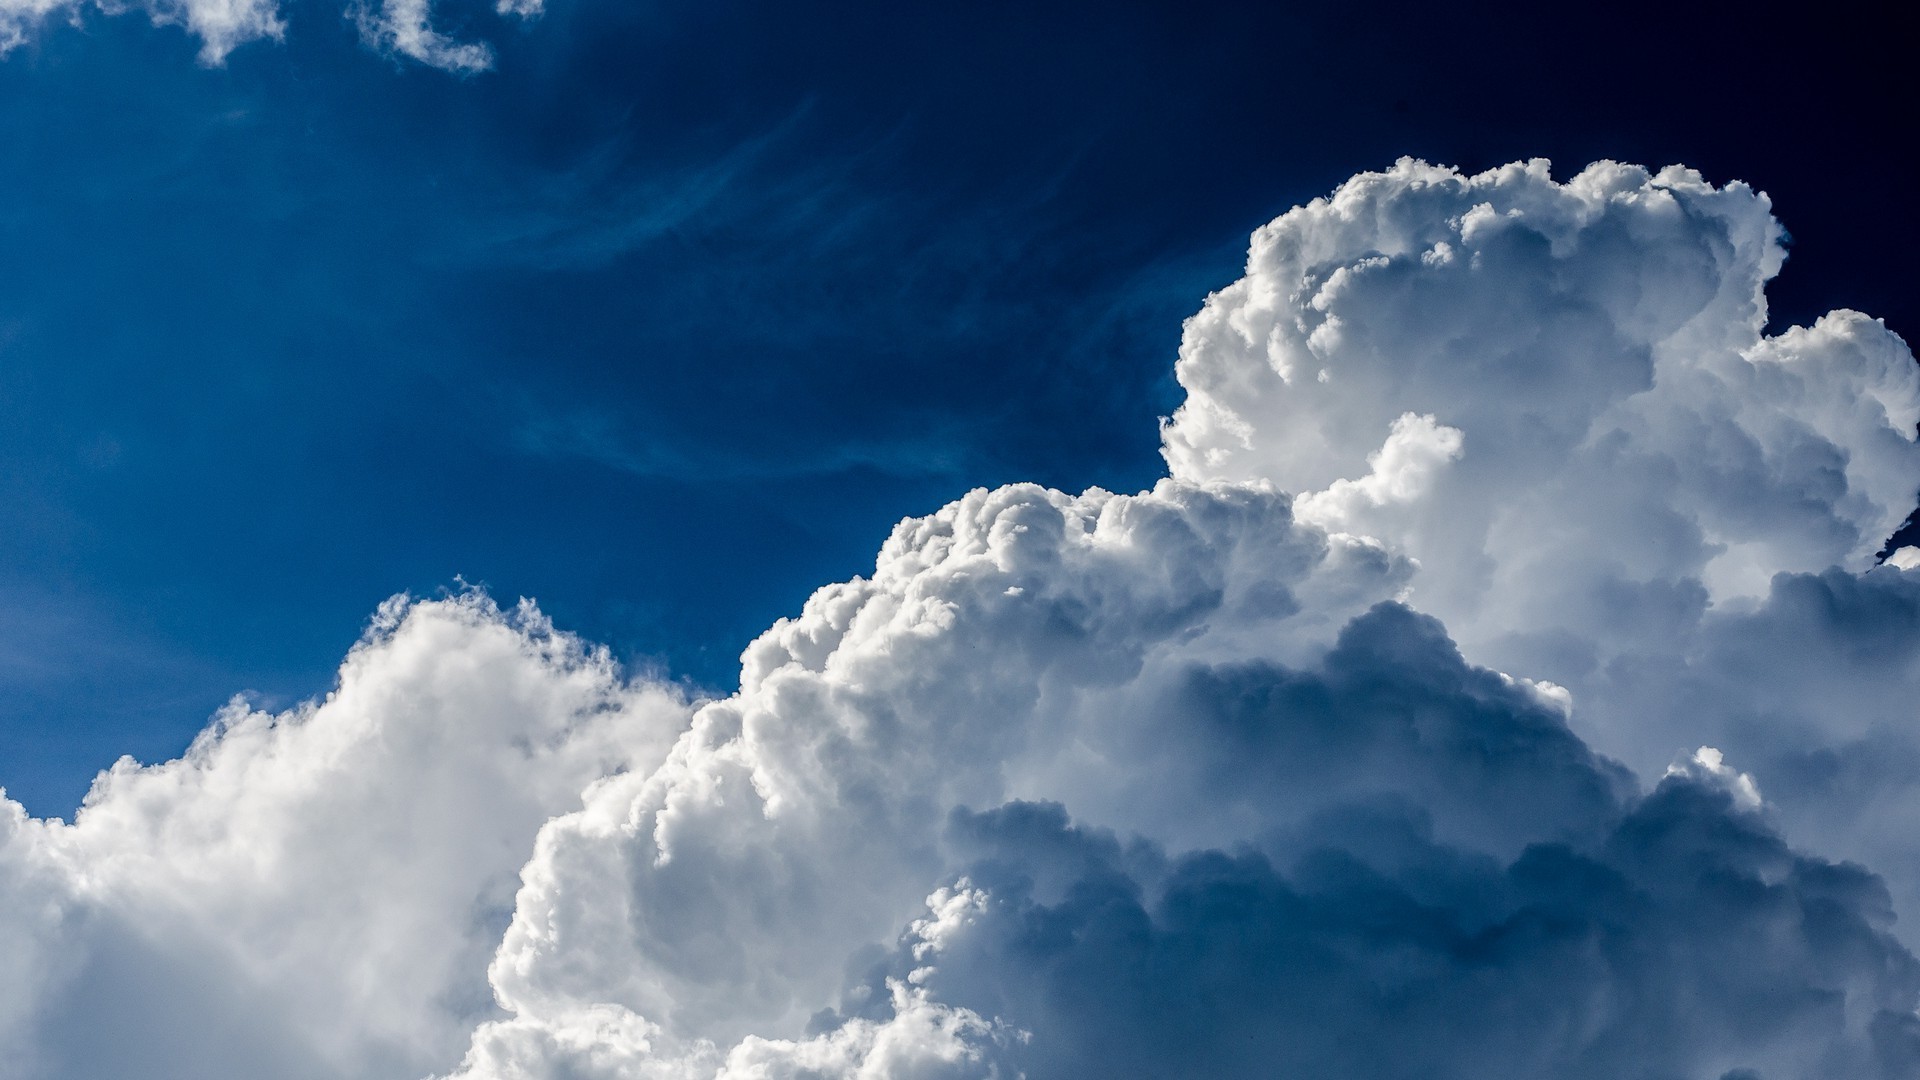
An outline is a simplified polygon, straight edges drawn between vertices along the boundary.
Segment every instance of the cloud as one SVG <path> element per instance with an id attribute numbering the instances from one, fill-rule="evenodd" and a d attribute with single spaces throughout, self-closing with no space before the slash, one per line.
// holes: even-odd
<path id="1" fill-rule="evenodd" d="M 1437 622 L 1388 599 L 1413 571 L 1374 550 L 1286 522 L 1287 498 L 1269 488 L 1164 484 L 1149 495 L 1075 500 L 1040 491 L 982 493 L 895 533 L 872 580 L 828 591 L 750 650 L 741 696 L 706 706 L 660 773 L 598 790 L 582 811 L 547 826 L 492 973 L 511 1020 L 481 1027 L 462 1078 L 624 1075 L 579 1054 L 541 1056 L 535 1046 L 577 1044 L 588 1006 L 647 1018 L 643 1049 L 613 1038 L 606 1061 L 650 1060 L 667 1075 L 726 1075 L 750 1049 L 763 1075 L 808 1075 L 806 1062 L 875 1025 L 903 1024 L 948 1075 L 1104 1076 L 1125 1061 L 1153 1075 L 1197 1061 L 1204 1075 L 1265 1075 L 1317 1066 L 1328 1075 L 1617 1075 L 1624 1064 L 1681 1075 L 1771 1061 L 1893 1075 L 1916 1064 L 1899 1040 L 1916 1001 L 1912 958 L 1891 935 L 1885 890 L 1867 872 L 1793 854 L 1718 774 L 1675 774 L 1650 795 L 1570 733 L 1555 695 L 1464 662 Z M 890 932 L 905 938 L 892 958 L 859 959 Z M 1061 804 L 1028 801 L 1050 792 L 1098 828 L 1070 827 Z M 933 920 L 906 915 L 932 880 Z M 864 1059 L 829 1075 L 886 1075 Z M 835 1011 L 809 1012 L 847 981 Z M 1366 1032 L 1404 1021 L 1398 1042 Z"/>
<path id="2" fill-rule="evenodd" d="M 536 831 L 593 780 L 624 768 L 651 768 L 683 721 L 685 704 L 662 687 L 618 682 L 605 654 L 555 631 L 529 607 L 503 613 L 478 594 L 387 607 L 344 664 L 338 688 L 325 699 L 276 716 L 231 704 L 180 760 L 144 768 L 124 759 L 99 778 L 73 824 L 29 819 L 10 801 L 0 833 L 0 883 L 12 969 L 0 978 L 0 1052 L 11 1076 L 359 1076 L 423 1074 L 465 1040 L 465 1030 L 493 1010 L 482 977 Z"/>
<path id="3" fill-rule="evenodd" d="M 1292 492 L 1323 518 L 1358 494 L 1350 485 L 1409 438 L 1400 418 L 1418 415 L 1453 431 L 1458 445 L 1402 492 L 1381 533 L 1424 562 L 1419 601 L 1475 646 L 1499 636 L 1590 629 L 1603 619 L 1594 595 L 1609 589 L 1697 581 L 1711 604 L 1764 594 L 1775 571 L 1864 570 L 1913 507 L 1919 466 L 1920 376 L 1905 345 L 1879 322 L 1849 311 L 1767 338 L 1763 285 L 1785 255 L 1766 197 L 1738 183 L 1717 190 L 1688 169 L 1645 170 L 1603 162 L 1558 185 L 1540 160 L 1471 177 L 1406 160 L 1389 172 L 1361 177 L 1256 232 L 1245 277 L 1213 296 L 1188 324 L 1177 371 L 1188 398 L 1165 428 L 1165 453 L 1175 476 L 1192 479 L 1264 479 Z"/>
<path id="4" fill-rule="evenodd" d="M 1650 778 L 1678 753 L 1710 744 L 1758 775 L 1788 833 L 1882 868 L 1912 910 L 1920 897 L 1901 823 L 1920 807 L 1897 766 L 1855 776 L 1852 794 L 1801 788 L 1843 759 L 1888 754 L 1915 761 L 1908 706 L 1915 692 L 1907 557 L 1874 571 L 1876 555 L 1912 509 L 1920 482 L 1920 371 L 1905 343 L 1878 321 L 1849 310 L 1766 336 L 1764 286 L 1785 258 L 1767 197 L 1737 183 L 1715 189 L 1692 171 L 1598 164 L 1559 185 L 1539 161 L 1469 177 L 1406 160 L 1281 217 L 1255 235 L 1245 278 L 1212 297 L 1188 325 L 1177 371 L 1190 397 L 1165 429 L 1165 453 L 1175 475 L 1197 479 L 1260 477 L 1297 492 L 1296 512 L 1329 528 L 1375 536 L 1419 561 L 1409 601 L 1440 617 L 1475 660 L 1567 687 L 1581 734 Z M 1883 810 L 1837 820 L 1841 804 Z"/>
<path id="5" fill-rule="evenodd" d="M 114 16 L 132 7 L 144 12 L 156 26 L 181 26 L 201 41 L 199 61 L 209 66 L 222 66 L 233 49 L 257 40 L 282 40 L 288 27 L 277 0 L 146 0 L 133 6 L 89 0 L 0 0 L 0 57 L 26 43 L 56 18 L 77 24 L 95 12 Z M 382 0 L 377 4 L 356 2 L 349 12 L 369 46 L 401 55 L 452 73 L 474 73 L 491 68 L 493 50 L 484 42 L 459 42 L 432 28 L 429 0 Z M 524 19 L 536 18 L 543 12 L 543 0 L 497 0 L 496 14 Z"/>
<path id="6" fill-rule="evenodd" d="M 1191 852 L 1175 859 L 1072 824 L 1057 805 L 1014 804 L 962 823 L 984 856 L 960 883 L 967 909 L 934 951 L 917 941 L 893 953 L 850 995 L 844 1013 L 902 1013 L 873 986 L 910 984 L 958 1012 L 1019 1018 L 1030 1038 L 994 1040 L 977 1031 L 968 1042 L 1006 1075 L 1069 1077 L 1141 1075 L 1524 1078 L 1528 1077 L 1721 1076 L 1758 1066 L 1769 1075 L 1910 1076 L 1917 967 L 1880 929 L 1886 906 L 1869 874 L 1794 856 L 1714 788 L 1670 780 L 1634 807 L 1592 848 L 1542 843 L 1505 864 L 1437 844 L 1417 816 L 1375 809 L 1320 819 L 1292 840 L 1305 849 L 1284 868 L 1263 850 Z M 955 906 L 950 889 L 929 899 L 938 916 Z"/>
<path id="7" fill-rule="evenodd" d="M 1920 1072 L 1920 969 L 1897 917 L 1920 910 L 1920 874 L 1909 871 L 1920 750 L 1902 709 L 1920 688 L 1920 572 L 1873 556 L 1914 503 L 1920 382 L 1904 343 L 1851 312 L 1765 337 L 1763 285 L 1784 257 L 1765 196 L 1688 173 L 1598 165 L 1561 184 L 1538 161 L 1472 177 L 1402 161 L 1256 233 L 1247 274 L 1189 321 L 1177 372 L 1189 398 L 1164 431 L 1171 476 L 1145 492 L 982 489 L 893 530 L 870 575 L 825 587 L 745 650 L 737 694 L 693 703 L 554 629 L 527 603 L 505 612 L 478 594 L 385 607 L 327 699 L 275 717 L 235 704 L 180 761 L 105 773 L 74 823 L 0 818 L 0 937 L 20 960 L 0 980 L 0 1049 L 25 1077 L 152 1076 L 587 1078 L 1242 1076 L 1417 1077 L 1908 1077 Z"/>

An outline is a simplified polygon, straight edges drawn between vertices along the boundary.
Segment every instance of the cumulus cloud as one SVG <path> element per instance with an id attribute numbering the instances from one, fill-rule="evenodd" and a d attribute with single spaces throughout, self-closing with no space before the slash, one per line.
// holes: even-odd
<path id="1" fill-rule="evenodd" d="M 1139 497 L 984 492 L 895 533 L 873 580 L 828 591 L 750 650 L 742 694 L 705 707 L 660 773 L 596 790 L 585 809 L 547 826 L 492 972 L 509 1020 L 482 1026 L 460 1078 L 621 1076 L 579 1054 L 543 1056 L 534 1048 L 578 1037 L 589 1006 L 647 1018 L 642 1044 L 599 1043 L 609 1062 L 647 1061 L 663 1075 L 731 1075 L 747 1052 L 767 1076 L 894 1074 L 838 1055 L 892 1024 L 931 1062 L 920 1075 L 1099 1076 L 1129 1067 L 1153 1074 L 1379 1076 L 1710 1075 L 1762 1063 L 1869 1076 L 1909 1071 L 1915 961 L 1892 936 L 1886 890 L 1867 872 L 1792 853 L 1718 772 L 1675 773 L 1649 794 L 1568 730 L 1556 695 L 1465 662 L 1438 622 L 1390 599 L 1413 571 L 1407 564 L 1286 520 L 1287 497 L 1266 487 L 1166 485 Z M 931 914 L 908 915 L 932 880 Z"/>
<path id="2" fill-rule="evenodd" d="M 980 490 L 894 529 L 869 576 L 827 586 L 746 649 L 738 693 L 690 703 L 518 608 L 473 595 L 386 607 L 327 699 L 275 717 L 234 705 L 181 761 L 104 773 L 73 824 L 0 817 L 0 936 L 19 961 L 0 978 L 0 1053 L 33 1078 L 238 1075 L 472 1080 L 1179 1075 L 1377 1077 L 1905 1077 L 1920 1075 L 1920 966 L 1902 936 L 1920 903 L 1908 834 L 1920 814 L 1920 752 L 1905 710 L 1920 687 L 1920 556 L 1873 557 L 1915 501 L 1920 380 L 1900 339 L 1852 312 L 1766 337 L 1763 286 L 1783 255 L 1765 196 L 1688 173 L 1599 164 L 1560 184 L 1540 161 L 1470 176 L 1406 161 L 1281 218 L 1255 235 L 1247 273 L 1189 321 L 1177 369 L 1189 399 L 1163 431 L 1171 475 L 1145 493 Z"/>
<path id="3" fill-rule="evenodd" d="M 1683 581 L 1699 586 L 1699 605 L 1763 596 L 1776 571 L 1864 570 L 1913 507 L 1919 466 L 1920 376 L 1905 345 L 1879 322 L 1849 311 L 1767 338 L 1763 287 L 1785 257 L 1767 198 L 1738 183 L 1715 189 L 1692 171 L 1599 164 L 1558 185 L 1540 160 L 1471 177 L 1407 160 L 1388 173 L 1355 178 L 1331 197 L 1290 212 L 1255 234 L 1245 277 L 1213 296 L 1188 325 L 1177 370 L 1189 397 L 1165 429 L 1165 454 L 1176 477 L 1272 481 L 1334 524 L 1352 519 L 1354 496 L 1377 508 L 1389 479 L 1368 470 L 1398 457 L 1421 478 L 1395 485 L 1395 513 L 1375 530 L 1423 561 L 1419 600 L 1471 644 L 1650 619 Z M 1446 452 L 1416 458 L 1415 416 L 1452 431 Z"/>
<path id="4" fill-rule="evenodd" d="M 145 768 L 125 759 L 101 775 L 73 823 L 27 819 L 11 801 L 0 829 L 0 935 L 8 939 L 9 970 L 0 977 L 0 1058 L 15 1077 L 353 1077 L 422 1075 L 464 1043 L 466 1030 L 493 1011 L 483 972 L 509 912 L 518 871 L 545 820 L 575 804 L 584 785 L 625 768 L 652 769 L 683 722 L 685 703 L 661 687 L 618 680 L 605 654 L 555 631 L 530 607 L 502 613 L 479 595 L 386 608 L 341 668 L 339 687 L 325 699 L 276 715 L 231 704 L 180 760 Z"/>
<path id="5" fill-rule="evenodd" d="M 1845 310 L 1768 337 L 1763 285 L 1782 265 L 1781 231 L 1764 196 L 1738 183 L 1715 189 L 1692 171 L 1599 164 L 1558 185 L 1538 161 L 1472 177 L 1408 160 L 1285 215 L 1255 234 L 1245 278 L 1212 297 L 1188 325 L 1177 370 L 1190 397 L 1165 429 L 1165 455 L 1177 477 L 1262 478 L 1295 492 L 1301 517 L 1378 538 L 1419 561 L 1409 600 L 1441 618 L 1475 660 L 1568 687 L 1581 734 L 1648 777 L 1690 747 L 1713 745 L 1757 772 L 1789 832 L 1892 873 L 1909 906 L 1920 905 L 1920 881 L 1901 825 L 1919 811 L 1907 768 L 1885 764 L 1844 795 L 1816 777 L 1883 755 L 1914 762 L 1911 591 L 1905 554 L 1872 572 L 1877 554 L 1912 509 L 1920 479 L 1920 371 L 1905 343 L 1877 320 Z M 1446 450 L 1409 432 L 1451 430 Z M 1863 808 L 1846 823 L 1835 818 L 1841 804 Z"/>
<path id="6" fill-rule="evenodd" d="M 200 61 L 210 66 L 220 66 L 236 47 L 258 40 L 281 40 L 288 28 L 278 0 L 147 0 L 131 5 L 94 0 L 0 0 L 0 57 L 26 43 L 50 23 L 64 21 L 77 24 L 93 14 L 114 15 L 132 8 L 144 12 L 156 26 L 180 26 L 200 40 Z M 459 42 L 432 28 L 430 0 L 379 0 L 379 4 L 357 1 L 348 11 L 368 45 L 454 73 L 474 73 L 492 67 L 492 49 L 483 42 Z M 496 14 L 530 20 L 543 12 L 543 0 L 497 0 Z"/>

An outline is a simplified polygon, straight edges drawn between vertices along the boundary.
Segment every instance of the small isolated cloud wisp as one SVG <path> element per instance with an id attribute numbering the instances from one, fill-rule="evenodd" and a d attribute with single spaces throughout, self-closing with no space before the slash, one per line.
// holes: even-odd
<path id="1" fill-rule="evenodd" d="M 278 0 L 145 0 L 132 4 L 84 0 L 0 0 L 0 57 L 61 22 L 78 24 L 91 17 L 115 16 L 131 10 L 143 13 L 157 26 L 180 26 L 200 41 L 199 60 L 208 66 L 222 65 L 236 48 L 260 40 L 282 41 L 288 30 L 288 19 Z M 468 74 L 486 70 L 493 65 L 493 49 L 484 42 L 460 42 L 433 28 L 430 0 L 355 0 L 345 13 L 353 20 L 368 46 L 454 73 Z M 543 0 L 497 0 L 495 14 L 522 20 L 537 18 L 543 11 Z"/>

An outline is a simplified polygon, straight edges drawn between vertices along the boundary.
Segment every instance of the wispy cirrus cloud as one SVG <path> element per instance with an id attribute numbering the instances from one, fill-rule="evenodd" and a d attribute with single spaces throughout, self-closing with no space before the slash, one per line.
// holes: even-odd
<path id="1" fill-rule="evenodd" d="M 157 26 L 179 26 L 201 41 L 199 61 L 210 66 L 222 65 L 235 49 L 256 41 L 280 41 L 290 27 L 279 0 L 149 0 L 127 5 L 86 0 L 0 0 L 0 57 L 61 22 L 79 24 L 89 17 L 118 16 L 130 10 L 143 13 Z M 379 0 L 375 2 L 356 2 L 347 12 L 370 47 L 454 73 L 468 74 L 487 70 L 493 64 L 493 50 L 486 42 L 461 42 L 433 28 L 430 0 Z M 494 10 L 502 17 L 532 19 L 543 13 L 542 0 L 498 0 Z"/>

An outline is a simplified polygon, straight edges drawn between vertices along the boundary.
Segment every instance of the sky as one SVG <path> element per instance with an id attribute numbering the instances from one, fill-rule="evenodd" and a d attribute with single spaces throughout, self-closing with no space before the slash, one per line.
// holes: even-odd
<path id="1" fill-rule="evenodd" d="M 0 0 L 0 789 L 0 934 L 22 959 L 0 988 L 0 1044 L 23 1076 L 532 1077 L 1173 1075 L 1798 1077 L 1920 1075 L 1920 882 L 1907 840 L 1920 809 L 1920 738 L 1906 729 L 1920 672 L 1920 552 L 1895 537 L 1920 491 L 1915 287 L 1907 32 L 1860 15 L 1671 10 L 1577 20 L 1542 6 L 1197 4 L 839 5 L 155 3 Z"/>
<path id="2" fill-rule="evenodd" d="M 122 755 L 171 757 L 233 693 L 283 705 L 326 689 L 339 656 L 384 597 L 483 583 L 502 597 L 532 596 L 566 626 L 707 688 L 732 689 L 739 649 L 821 582 L 861 572 L 892 522 L 979 486 L 1018 480 L 1134 491 L 1160 474 L 1153 423 L 1179 402 L 1168 374 L 1182 319 L 1239 272 L 1250 229 L 1358 171 L 1411 155 L 1472 170 L 1541 155 L 1570 170 L 1600 158 L 1689 166 L 1768 190 L 1800 245 L 1772 293 L 1777 322 L 1849 305 L 1910 328 L 1916 216 L 1897 161 L 1904 117 L 1894 31 L 1809 16 L 1797 25 L 1679 16 L 1657 35 L 1625 20 L 1568 28 L 1543 10 L 1231 5 L 832 6 L 561 5 L 530 22 L 450 5 L 434 16 L 462 40 L 490 44 L 492 70 L 460 75 L 367 44 L 340 9 L 292 4 L 281 39 L 240 43 L 214 68 L 183 28 L 87 8 L 46 18 L 0 64 L 0 409 L 4 409 L 0 783 L 37 813 L 70 814 L 95 772 Z"/>

